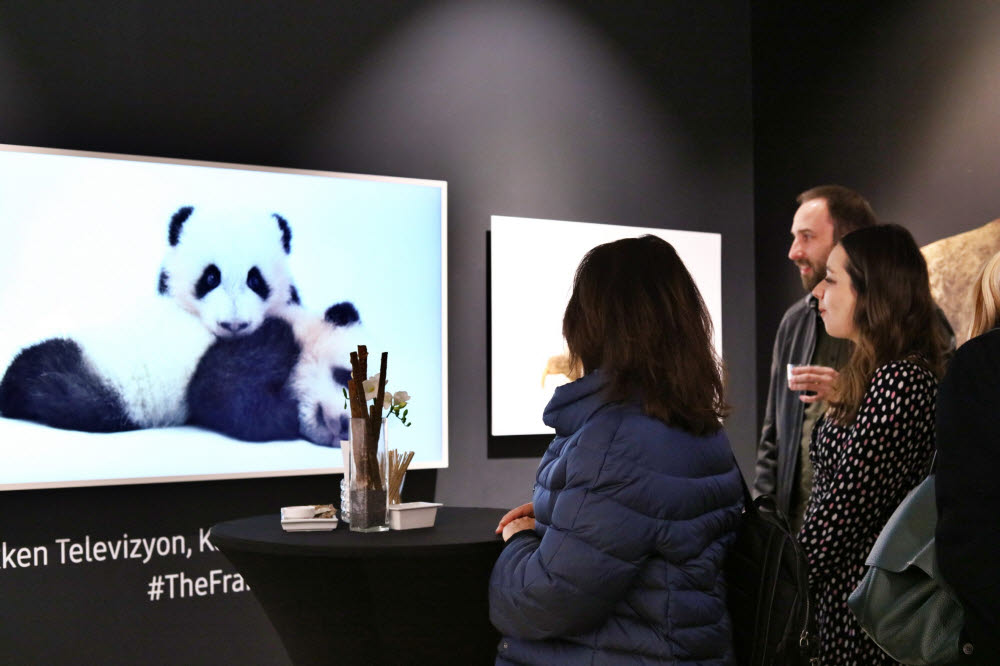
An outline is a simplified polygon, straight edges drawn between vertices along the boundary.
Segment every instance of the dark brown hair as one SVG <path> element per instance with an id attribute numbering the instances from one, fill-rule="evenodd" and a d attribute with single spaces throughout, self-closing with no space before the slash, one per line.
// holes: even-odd
<path id="1" fill-rule="evenodd" d="M 724 401 L 724 387 L 721 364 L 712 345 L 712 323 L 697 286 L 672 246 L 658 237 L 647 235 L 597 246 L 588 252 L 576 271 L 572 294 L 564 314 L 563 329 L 572 363 L 581 363 L 587 373 L 599 368 L 608 376 L 607 397 L 612 400 L 639 399 L 645 413 L 674 427 L 699 435 L 717 432 L 728 409 Z"/>
<path id="2" fill-rule="evenodd" d="M 873 210 L 868 201 L 857 192 L 843 186 L 830 184 L 813 187 L 799 194 L 796 200 L 799 205 L 817 199 L 825 200 L 829 214 L 834 223 L 834 242 L 838 241 L 849 233 L 857 229 L 873 226 L 877 224 L 877 219 Z"/>
<path id="3" fill-rule="evenodd" d="M 930 291 L 926 262 L 911 234 L 900 225 L 886 224 L 857 230 L 844 236 L 840 242 L 847 256 L 846 270 L 856 295 L 854 318 L 857 340 L 851 357 L 836 381 L 836 398 L 831 401 L 831 417 L 843 425 L 853 422 L 876 368 L 895 360 L 909 360 L 921 365 L 940 377 L 943 369 L 943 348 L 942 329 Z"/>

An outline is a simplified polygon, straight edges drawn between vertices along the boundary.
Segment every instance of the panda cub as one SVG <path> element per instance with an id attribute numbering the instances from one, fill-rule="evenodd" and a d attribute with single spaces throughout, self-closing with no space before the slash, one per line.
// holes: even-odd
<path id="1" fill-rule="evenodd" d="M 190 423 L 248 441 L 288 440 L 303 437 L 323 446 L 339 446 L 340 439 L 346 439 L 349 419 L 343 408 L 343 390 L 351 376 L 351 370 L 343 364 L 350 355 L 342 331 L 357 324 L 360 318 L 353 304 L 345 302 L 329 307 L 321 318 L 297 306 L 290 306 L 278 317 L 269 317 L 253 334 L 218 339 L 200 360 L 187 390 Z"/>
<path id="2" fill-rule="evenodd" d="M 263 322 L 265 317 L 276 313 L 287 304 L 300 302 L 292 281 L 288 260 L 291 248 L 291 230 L 286 220 L 278 214 L 264 215 L 257 213 L 234 214 L 231 210 L 219 212 L 195 215 L 194 207 L 184 206 L 174 213 L 168 227 L 168 247 L 159 276 L 158 292 L 197 318 L 206 330 L 218 337 L 224 338 L 253 333 Z"/>
<path id="3" fill-rule="evenodd" d="M 302 310 L 289 270 L 291 231 L 287 221 L 279 215 L 216 213 L 201 207 L 184 206 L 174 213 L 168 225 L 168 246 L 159 275 L 158 295 L 143 307 L 129 309 L 128 317 L 115 325 L 46 340 L 22 350 L 10 364 L 0 384 L 0 415 L 32 420 L 55 427 L 94 432 L 110 432 L 185 424 L 189 419 L 188 391 L 199 362 L 215 345 L 256 335 L 267 323 L 268 330 L 285 326 L 295 337 L 326 320 Z M 332 359 L 317 352 L 340 346 L 338 328 L 327 321 L 318 339 L 302 338 L 292 367 L 296 376 Z M 313 404 L 320 396 L 334 391 L 332 371 L 328 366 L 326 384 L 293 385 L 291 397 L 299 404 Z M 342 409 L 324 399 L 324 422 L 338 421 Z M 311 432 L 316 425 L 315 412 L 303 425 L 303 433 Z M 228 376 L 234 382 L 248 382 L 251 378 Z"/>

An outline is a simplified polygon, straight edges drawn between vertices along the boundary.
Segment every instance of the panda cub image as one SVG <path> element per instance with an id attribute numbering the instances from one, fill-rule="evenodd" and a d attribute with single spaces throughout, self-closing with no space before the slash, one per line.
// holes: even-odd
<path id="1" fill-rule="evenodd" d="M 278 317 L 268 317 L 260 328 L 252 334 L 218 339 L 201 358 L 187 391 L 190 423 L 247 441 L 289 440 L 303 437 L 317 444 L 332 446 L 347 438 L 349 418 L 343 407 L 343 390 L 351 376 L 351 370 L 342 363 L 350 354 L 340 330 L 356 325 L 361 318 L 353 304 L 345 302 L 331 306 L 320 318 L 300 307 L 290 306 Z"/>
<path id="2" fill-rule="evenodd" d="M 0 382 L 0 415 L 29 420 L 59 428 L 95 432 L 115 432 L 195 423 L 238 438 L 258 441 L 304 435 L 316 443 L 331 444 L 344 416 L 338 381 L 347 382 L 332 366 L 348 357 L 342 329 L 359 321 L 352 304 L 339 304 L 322 315 L 303 310 L 290 273 L 291 228 L 279 214 L 239 214 L 184 205 L 173 214 L 167 228 L 168 245 L 160 271 L 157 291 L 146 303 L 123 303 L 123 320 L 96 329 L 69 332 L 26 347 L 15 356 Z M 260 362 L 259 368 L 235 357 L 231 350 L 245 348 Z M 237 422 L 237 414 L 255 416 L 262 433 Z M 297 422 L 276 426 L 293 405 Z M 275 367 L 285 370 L 286 381 L 275 387 Z M 259 422 L 274 411 L 276 422 Z M 233 403 L 221 404 L 217 396 L 229 396 Z"/>

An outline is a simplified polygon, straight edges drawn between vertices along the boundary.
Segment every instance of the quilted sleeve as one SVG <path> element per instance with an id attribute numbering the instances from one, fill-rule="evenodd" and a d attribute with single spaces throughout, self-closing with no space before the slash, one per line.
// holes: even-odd
<path id="1" fill-rule="evenodd" d="M 614 489 L 635 481 L 614 470 L 617 465 L 613 454 L 609 454 L 609 440 L 588 442 L 588 436 L 582 436 L 563 453 L 556 469 L 560 489 L 551 506 L 550 525 L 538 531 L 544 535 L 512 540 L 502 552 L 490 578 L 490 620 L 503 634 L 530 639 L 539 639 L 577 634 L 598 626 L 607 619 L 615 603 L 624 597 L 654 541 L 653 520 L 615 501 Z"/>

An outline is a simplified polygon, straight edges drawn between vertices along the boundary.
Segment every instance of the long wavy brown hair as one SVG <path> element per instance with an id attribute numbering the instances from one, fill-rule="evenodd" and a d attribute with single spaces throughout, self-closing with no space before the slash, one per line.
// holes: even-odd
<path id="1" fill-rule="evenodd" d="M 852 355 L 835 383 L 835 396 L 830 403 L 830 417 L 845 426 L 853 422 L 876 369 L 882 365 L 895 360 L 910 360 L 926 368 L 939 378 L 942 374 L 944 343 L 942 329 L 930 291 L 926 262 L 911 234 L 900 225 L 886 224 L 856 230 L 844 236 L 840 242 L 847 256 L 846 270 L 856 297 L 854 323 L 857 333 Z"/>
<path id="2" fill-rule="evenodd" d="M 587 373 L 599 368 L 608 377 L 607 396 L 610 400 L 639 399 L 645 413 L 674 427 L 699 435 L 717 432 L 729 407 L 725 404 L 722 366 L 712 345 L 713 326 L 699 290 L 672 246 L 660 238 L 649 235 L 599 245 L 588 252 L 576 271 L 572 294 L 564 315 L 563 330 L 572 363 L 580 363 Z"/>

